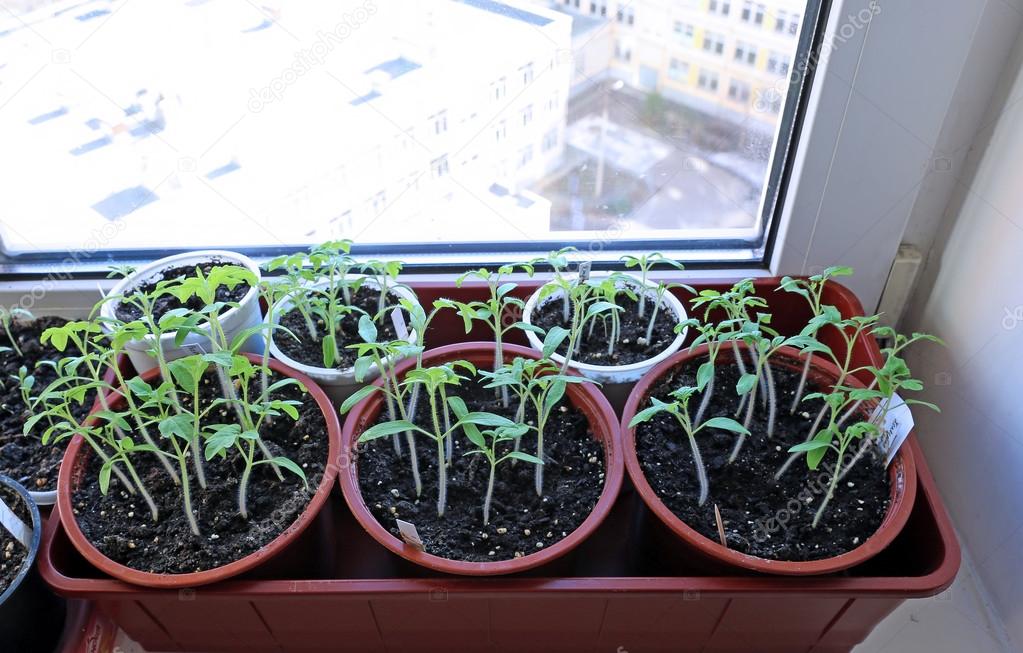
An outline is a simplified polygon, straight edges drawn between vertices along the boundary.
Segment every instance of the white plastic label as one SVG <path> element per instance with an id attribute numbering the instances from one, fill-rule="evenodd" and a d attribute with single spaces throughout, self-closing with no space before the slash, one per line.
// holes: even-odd
<path id="1" fill-rule="evenodd" d="M 403 340 L 407 340 L 409 336 L 409 332 L 402 312 L 400 308 L 395 308 L 392 310 L 391 317 L 392 321 L 395 328 L 398 339 Z"/>
<path id="2" fill-rule="evenodd" d="M 914 427 L 914 420 L 909 407 L 898 394 L 893 394 L 888 401 L 890 408 L 885 416 L 885 423 L 880 426 L 882 430 L 878 444 L 886 455 L 885 466 L 889 465 Z M 875 410 L 872 416 L 872 421 L 876 421 L 879 417 L 885 404 L 881 403 Z"/>
<path id="3" fill-rule="evenodd" d="M 197 343 L 185 343 L 180 347 L 191 355 L 203 354 L 207 353 L 201 345 Z"/>
<path id="4" fill-rule="evenodd" d="M 592 265 L 592 261 L 584 261 L 579 263 L 578 268 L 578 277 L 580 281 L 584 283 L 589 280 Z"/>
<path id="5" fill-rule="evenodd" d="M 415 526 L 408 522 L 396 518 L 396 522 L 400 533 L 404 541 L 408 544 L 422 550 L 424 546 Z"/>
<path id="6" fill-rule="evenodd" d="M 22 521 L 6 504 L 1 498 L 0 500 L 0 524 L 6 530 L 28 550 L 31 545 L 32 533 L 31 528 Z"/>

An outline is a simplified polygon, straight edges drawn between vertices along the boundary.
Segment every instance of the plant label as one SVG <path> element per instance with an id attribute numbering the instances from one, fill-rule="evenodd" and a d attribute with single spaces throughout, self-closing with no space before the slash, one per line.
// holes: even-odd
<path id="1" fill-rule="evenodd" d="M 578 275 L 579 281 L 584 283 L 589 280 L 592 265 L 592 261 L 584 261 L 579 263 L 578 268 Z"/>
<path id="2" fill-rule="evenodd" d="M 23 522 L 10 508 L 1 498 L 0 501 L 0 524 L 16 539 L 27 549 L 30 549 L 31 545 L 32 532 L 30 527 Z"/>
<path id="3" fill-rule="evenodd" d="M 914 427 L 914 420 L 909 407 L 896 393 L 888 401 L 893 407 L 888 412 L 885 418 L 885 422 L 882 426 L 878 444 L 884 452 L 886 457 L 885 464 L 889 465 Z M 879 418 L 884 404 L 877 406 L 872 416 L 872 421 Z"/>
<path id="4" fill-rule="evenodd" d="M 396 518 L 396 523 L 403 540 L 408 544 L 420 550 L 424 550 L 424 545 L 415 526 L 411 523 Z"/>
<path id="5" fill-rule="evenodd" d="M 398 339 L 403 340 L 407 340 L 409 336 L 409 331 L 402 312 L 400 308 L 394 308 L 391 313 L 391 317 Z"/>
<path id="6" fill-rule="evenodd" d="M 201 345 L 197 343 L 185 343 L 180 347 L 191 355 L 198 355 L 207 353 L 205 349 Z"/>

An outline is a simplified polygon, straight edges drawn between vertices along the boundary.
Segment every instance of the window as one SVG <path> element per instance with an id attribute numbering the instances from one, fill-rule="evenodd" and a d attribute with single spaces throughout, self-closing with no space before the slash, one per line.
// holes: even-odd
<path id="1" fill-rule="evenodd" d="M 542 145 L 542 150 L 545 152 L 555 149 L 558 145 L 559 141 L 558 128 L 553 128 L 544 134 Z"/>
<path id="2" fill-rule="evenodd" d="M 728 96 L 731 100 L 745 104 L 749 100 L 751 92 L 749 84 L 743 81 L 732 79 L 729 85 Z"/>
<path id="3" fill-rule="evenodd" d="M 728 16 L 730 12 L 730 0 L 709 0 L 708 11 L 713 14 L 717 14 L 724 17 Z"/>
<path id="4" fill-rule="evenodd" d="M 738 41 L 735 50 L 734 59 L 739 62 L 744 63 L 751 66 L 755 65 L 756 61 L 757 50 L 756 46 L 746 42 Z"/>
<path id="5" fill-rule="evenodd" d="M 668 76 L 672 79 L 678 81 L 683 81 L 688 77 L 689 71 L 689 64 L 676 58 L 670 58 Z"/>
<path id="6" fill-rule="evenodd" d="M 766 65 L 766 71 L 781 77 L 787 76 L 789 72 L 789 62 L 788 55 L 780 52 L 772 51 L 769 55 Z"/>
<path id="7" fill-rule="evenodd" d="M 444 155 L 431 161 L 431 168 L 434 178 L 439 178 L 445 176 L 449 171 L 447 155 Z"/>
<path id="8" fill-rule="evenodd" d="M 531 145 L 525 147 L 520 150 L 519 157 L 519 162 L 521 166 L 526 166 L 532 161 L 533 157 L 533 148 Z"/>
<path id="9" fill-rule="evenodd" d="M 14 14 L 0 24 L 0 183 L 0 253 L 14 261 L 63 258 L 70 252 L 98 268 L 115 259 L 189 248 L 235 248 L 256 253 L 286 250 L 309 243 L 309 233 L 354 239 L 364 251 L 429 251 L 429 243 L 442 243 L 446 252 L 549 251 L 562 243 L 611 251 L 651 240 L 698 251 L 734 250 L 734 260 L 759 259 L 776 211 L 777 190 L 788 173 L 784 156 L 798 132 L 802 104 L 775 80 L 805 58 L 821 19 L 817 0 L 785 0 L 781 39 L 774 22 L 755 30 L 766 0 L 726 0 L 656 3 L 595 0 L 556 2 L 497 0 L 429 3 L 429 11 L 409 12 L 406 3 L 371 2 L 371 16 L 354 0 L 350 3 L 288 3 L 288 10 L 268 19 L 244 3 L 176 2 L 157 12 L 121 11 L 84 21 L 39 2 L 6 3 Z M 108 65 L 126 52 L 140 63 L 122 75 Z M 589 45 L 582 74 L 574 75 L 592 31 L 598 29 L 601 45 Z M 3 35 L 19 18 L 52 41 L 52 46 L 23 28 Z M 513 192 L 501 201 L 487 194 L 495 182 Z M 191 28 L 201 24 L 209 38 L 195 39 Z M 68 46 L 71 65 L 53 52 Z"/>
<path id="10" fill-rule="evenodd" d="M 534 64 L 530 63 L 525 66 L 523 66 L 520 70 L 522 78 L 522 82 L 524 86 L 530 84 L 533 80 L 534 76 L 533 65 Z"/>
<path id="11" fill-rule="evenodd" d="M 705 32 L 703 43 L 703 50 L 720 55 L 724 53 L 724 35 L 711 32 Z"/>
<path id="12" fill-rule="evenodd" d="M 678 41 L 685 45 L 692 45 L 694 40 L 695 30 L 695 26 L 690 23 L 685 23 L 681 21 L 675 21 L 673 25 L 673 31 Z"/>
<path id="13" fill-rule="evenodd" d="M 698 79 L 698 86 L 702 89 L 713 92 L 718 91 L 719 75 L 715 72 L 707 70 L 701 69 Z"/>
<path id="14" fill-rule="evenodd" d="M 620 60 L 626 62 L 631 62 L 631 49 L 628 45 L 622 44 L 620 41 L 615 43 L 615 57 Z"/>
<path id="15" fill-rule="evenodd" d="M 788 13 L 783 10 L 778 10 L 775 15 L 775 19 L 774 32 L 782 33 L 786 30 Z"/>
<path id="16" fill-rule="evenodd" d="M 430 118 L 433 123 L 435 135 L 440 135 L 446 133 L 448 128 L 447 121 L 447 115 L 445 111 L 443 111 Z"/>
<path id="17" fill-rule="evenodd" d="M 757 25 L 762 25 L 764 21 L 765 13 L 766 9 L 765 5 L 761 4 L 757 4 L 755 9 L 754 18 L 754 23 Z"/>

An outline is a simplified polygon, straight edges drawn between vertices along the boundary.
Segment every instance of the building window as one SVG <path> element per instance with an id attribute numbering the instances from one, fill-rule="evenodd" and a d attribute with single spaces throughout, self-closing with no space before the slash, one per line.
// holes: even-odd
<path id="1" fill-rule="evenodd" d="M 690 23 L 685 23 L 681 21 L 675 21 L 673 25 L 673 31 L 677 39 L 684 45 L 692 45 L 694 41 L 695 31 L 695 26 Z"/>
<path id="2" fill-rule="evenodd" d="M 726 17 L 730 14 L 730 0 L 709 0 L 708 9 L 710 13 L 720 15 Z"/>
<path id="3" fill-rule="evenodd" d="M 631 62 L 631 49 L 628 45 L 624 45 L 620 42 L 616 42 L 615 49 L 615 57 L 620 60 L 626 62 Z"/>
<path id="4" fill-rule="evenodd" d="M 698 86 L 703 89 L 708 91 L 715 92 L 718 90 L 719 80 L 719 75 L 715 72 L 701 69 L 698 80 Z"/>
<path id="5" fill-rule="evenodd" d="M 507 80 L 504 76 L 498 79 L 498 80 L 491 84 L 491 95 L 495 101 L 500 101 L 506 96 L 507 90 Z"/>
<path id="6" fill-rule="evenodd" d="M 753 6 L 752 0 L 744 0 L 743 8 L 741 12 L 740 17 L 742 21 L 747 23 L 752 22 Z"/>
<path id="7" fill-rule="evenodd" d="M 533 157 L 533 146 L 529 145 L 521 149 L 519 155 L 519 162 L 521 166 L 526 166 L 532 161 Z"/>
<path id="8" fill-rule="evenodd" d="M 754 18 L 754 23 L 757 25 L 763 25 L 766 9 L 765 5 L 761 4 L 757 4 L 755 9 Z"/>
<path id="9" fill-rule="evenodd" d="M 628 4 L 619 4 L 616 13 L 616 18 L 617 22 L 626 24 L 630 26 L 634 25 L 635 18 L 634 9 L 630 3 Z"/>
<path id="10" fill-rule="evenodd" d="M 791 35 L 795 35 L 798 33 L 801 16 L 798 14 L 793 14 L 789 22 L 789 32 Z"/>
<path id="11" fill-rule="evenodd" d="M 386 200 L 386 195 L 385 191 L 380 191 L 371 198 L 371 204 L 374 214 L 379 216 L 383 212 L 387 205 Z"/>
<path id="12" fill-rule="evenodd" d="M 757 52 L 756 46 L 746 42 L 737 41 L 734 57 L 734 60 L 749 65 L 755 65 Z"/>
<path id="13" fill-rule="evenodd" d="M 789 72 L 789 62 L 788 55 L 781 53 L 772 51 L 769 56 L 766 65 L 766 71 L 781 77 L 787 76 Z"/>
<path id="14" fill-rule="evenodd" d="M 720 55 L 724 53 L 724 35 L 711 32 L 705 32 L 703 40 L 703 50 Z"/>
<path id="15" fill-rule="evenodd" d="M 440 157 L 431 161 L 431 170 L 434 178 L 441 178 L 448 174 L 449 168 L 447 154 Z"/>
<path id="16" fill-rule="evenodd" d="M 520 69 L 523 85 L 528 85 L 533 81 L 534 77 L 534 71 L 532 63 L 528 63 Z"/>
<path id="17" fill-rule="evenodd" d="M 683 81 L 688 77 L 689 71 L 689 64 L 676 58 L 671 58 L 669 64 L 668 77 L 677 81 Z"/>
<path id="18" fill-rule="evenodd" d="M 448 128 L 446 110 L 436 114 L 430 118 L 433 123 L 435 135 L 440 135 L 446 132 Z"/>
<path id="19" fill-rule="evenodd" d="M 774 31 L 779 33 L 783 33 L 786 28 L 788 16 L 787 12 L 783 10 L 778 10 L 775 15 L 775 20 Z"/>
<path id="20" fill-rule="evenodd" d="M 495 129 L 495 138 L 497 142 L 501 142 L 506 138 L 507 134 L 507 120 L 501 120 L 497 125 Z"/>
<path id="21" fill-rule="evenodd" d="M 730 100 L 746 104 L 749 100 L 751 92 L 750 85 L 742 81 L 732 79 L 729 85 L 728 96 Z"/>
<path id="22" fill-rule="evenodd" d="M 524 126 L 528 126 L 532 122 L 533 116 L 533 109 L 532 105 L 528 105 L 521 110 L 522 124 Z"/>
<path id="23" fill-rule="evenodd" d="M 542 141 L 542 151 L 547 152 L 557 147 L 559 140 L 557 128 L 553 128 L 546 132 Z"/>

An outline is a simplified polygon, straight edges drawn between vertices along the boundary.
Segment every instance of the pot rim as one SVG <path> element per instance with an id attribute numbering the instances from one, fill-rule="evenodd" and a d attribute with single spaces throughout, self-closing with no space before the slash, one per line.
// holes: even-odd
<path id="1" fill-rule="evenodd" d="M 663 351 L 647 359 L 626 365 L 596 365 L 572 360 L 569 366 L 583 373 L 612 373 L 623 374 L 633 372 L 642 372 L 658 364 L 678 351 L 684 342 L 688 333 L 688 327 L 685 327 Z M 664 293 L 663 299 L 675 314 L 680 323 L 688 318 L 688 314 L 683 304 L 671 291 Z M 532 315 L 539 302 L 539 295 L 546 283 L 535 290 L 528 299 L 523 309 L 522 322 L 532 325 Z M 542 342 L 533 331 L 526 330 L 525 335 L 531 347 L 538 351 L 542 350 Z M 543 299 L 545 303 L 561 297 L 563 292 L 559 289 Z M 564 361 L 564 356 L 555 352 L 550 358 L 561 365 Z M 641 285 L 641 279 L 631 274 L 624 274 L 635 280 L 637 290 Z M 654 290 L 648 287 L 645 292 L 648 297 L 655 297 Z"/>
<path id="2" fill-rule="evenodd" d="M 432 570 L 461 575 L 478 576 L 500 575 L 521 572 L 546 564 L 568 553 L 588 538 L 606 518 L 618 495 L 624 476 L 624 465 L 618 435 L 618 420 L 609 403 L 593 384 L 569 384 L 566 391 L 578 408 L 581 402 L 589 405 L 597 420 L 604 420 L 604 429 L 590 419 L 590 428 L 596 438 L 602 441 L 605 451 L 605 475 L 603 489 L 591 512 L 576 529 L 557 542 L 539 551 L 509 560 L 489 562 L 472 562 L 448 559 L 425 552 L 405 543 L 383 527 L 366 506 L 357 479 L 356 431 L 364 414 L 379 412 L 382 408 L 383 400 L 378 392 L 364 399 L 353 408 L 345 421 L 342 434 L 342 455 L 351 461 L 338 475 L 344 498 L 359 524 L 379 543 L 392 552 L 407 560 Z M 494 343 L 478 341 L 452 344 L 428 350 L 424 355 L 424 361 L 469 356 L 475 353 L 493 356 Z M 520 345 L 504 344 L 503 349 L 506 358 L 521 357 L 539 359 L 538 353 Z M 407 359 L 396 366 L 396 371 L 400 376 L 416 364 L 415 359 Z M 379 385 L 382 379 L 373 383 Z"/>
<path id="3" fill-rule="evenodd" d="M 30 495 L 29 491 L 16 481 L 8 476 L 0 474 L 0 485 L 4 485 L 16 491 L 29 510 L 32 532 L 30 547 L 18 573 L 10 584 L 0 595 L 0 605 L 4 604 L 8 599 L 14 595 L 34 567 L 35 562 L 40 546 L 42 534 L 42 520 L 39 508 Z"/>
<path id="4" fill-rule="evenodd" d="M 271 334 L 268 340 L 271 356 L 291 368 L 309 376 L 318 376 L 334 380 L 341 381 L 354 376 L 354 366 L 345 368 L 327 368 L 305 364 L 295 360 L 281 351 Z M 268 323 L 272 314 L 274 325 L 278 324 L 283 311 L 292 305 L 292 298 L 302 290 L 296 289 L 283 297 L 274 304 L 272 311 L 268 311 L 265 319 Z M 418 298 L 413 290 L 403 285 L 397 285 L 389 288 L 390 291 L 419 304 Z M 365 278 L 367 285 L 375 285 L 379 290 L 379 285 L 374 278 L 360 274 L 349 274 L 348 278 Z M 413 345 L 416 341 L 417 335 L 415 329 L 410 329 L 406 341 Z M 317 288 L 328 284 L 330 280 L 319 280 L 311 285 Z M 369 369 L 375 374 L 376 365 L 372 364 Z"/>
<path id="5" fill-rule="evenodd" d="M 688 360 L 701 357 L 707 353 L 708 345 L 704 344 L 677 353 L 654 368 L 638 382 L 628 397 L 623 413 L 621 426 L 625 463 L 630 478 L 647 507 L 683 542 L 715 560 L 740 569 L 770 574 L 799 576 L 822 575 L 841 571 L 862 563 L 884 550 L 902 530 L 908 520 L 914 506 L 917 486 L 915 461 L 910 447 L 902 447 L 888 468 L 891 496 L 886 514 L 877 530 L 854 549 L 833 557 L 809 561 L 790 561 L 774 560 L 737 552 L 705 536 L 688 525 L 668 508 L 647 481 L 639 462 L 636 450 L 635 429 L 628 426 L 650 389 L 664 374 Z M 840 371 L 832 362 L 815 358 L 812 366 L 836 380 Z M 866 387 L 854 376 L 850 376 L 845 382 L 854 387 Z M 790 359 L 797 350 L 786 347 L 779 351 Z M 722 349 L 721 354 L 731 354 L 728 350 Z M 795 366 L 800 369 L 803 363 L 797 362 Z"/>
<path id="6" fill-rule="evenodd" d="M 161 258 L 146 265 L 116 283 L 107 296 L 124 294 L 129 290 L 146 281 L 157 272 L 192 259 L 206 260 L 217 258 L 230 260 L 248 269 L 256 275 L 257 281 L 241 299 L 238 307 L 231 307 L 220 316 L 220 320 L 227 320 L 234 316 L 247 304 L 258 299 L 258 282 L 262 277 L 261 269 L 252 259 L 242 254 L 227 250 L 205 249 L 177 254 Z M 107 301 L 101 305 L 100 313 L 103 318 L 116 319 L 115 308 L 117 302 Z M 160 340 L 161 344 L 172 343 L 176 336 L 176 332 L 162 334 Z M 154 339 L 153 334 L 147 334 L 140 339 L 129 342 L 126 346 L 130 346 L 131 342 L 145 342 L 147 347 Z M 109 327 L 105 322 L 101 322 L 101 326 L 109 332 Z M 208 328 L 205 322 L 200 328 Z"/>
<path id="7" fill-rule="evenodd" d="M 273 371 L 297 380 L 303 384 L 324 415 L 329 448 L 322 479 L 303 511 L 292 523 L 262 548 L 228 564 L 208 570 L 178 574 L 160 574 L 140 571 L 114 561 L 104 555 L 87 539 L 74 518 L 71 497 L 72 474 L 84 442 L 80 435 L 75 435 L 67 447 L 59 472 L 57 504 L 60 520 L 75 549 L 91 564 L 113 577 L 126 582 L 148 587 L 161 588 L 193 587 L 226 579 L 249 570 L 279 554 L 310 525 L 329 497 L 339 465 L 340 425 L 336 412 L 324 391 L 307 376 L 271 359 L 269 365 Z M 159 375 L 159 367 L 139 375 L 145 381 Z M 113 404 L 123 400 L 119 391 L 109 394 L 109 401 Z M 261 363 L 261 357 L 254 354 L 245 354 L 253 363 Z M 88 454 L 92 449 L 84 449 Z"/>

